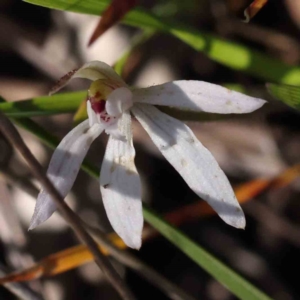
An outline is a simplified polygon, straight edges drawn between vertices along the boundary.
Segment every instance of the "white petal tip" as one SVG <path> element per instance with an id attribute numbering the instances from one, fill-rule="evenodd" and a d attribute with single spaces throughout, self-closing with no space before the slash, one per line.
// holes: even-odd
<path id="1" fill-rule="evenodd" d="M 36 228 L 39 224 L 35 222 L 31 221 L 30 225 L 28 229 L 28 231 L 30 231 Z"/>
<path id="2" fill-rule="evenodd" d="M 234 227 L 238 229 L 245 229 L 246 225 L 246 220 L 244 215 L 241 209 L 240 209 L 238 214 L 240 215 L 233 217 L 232 217 L 229 219 L 223 219 L 227 224 Z"/>
<path id="3" fill-rule="evenodd" d="M 251 113 L 259 109 L 265 104 L 267 103 L 267 101 L 259 98 L 253 98 L 252 100 L 248 102 L 248 105 L 245 105 L 244 107 L 240 106 L 236 108 L 238 109 L 232 113 L 234 113 L 238 114 Z"/>
<path id="4" fill-rule="evenodd" d="M 54 203 L 46 192 L 42 190 L 39 195 L 36 204 L 35 210 L 30 222 L 29 229 L 27 230 L 31 230 L 35 228 L 49 219 L 56 210 L 56 204 Z"/>
<path id="5" fill-rule="evenodd" d="M 137 237 L 131 236 L 130 238 L 128 237 L 123 239 L 124 243 L 129 247 L 133 249 L 138 250 L 141 248 L 142 242 L 141 236 L 135 236 Z"/>
<path id="6" fill-rule="evenodd" d="M 28 229 L 28 231 L 30 231 L 34 229 L 36 227 L 33 225 L 31 223 Z"/>
<path id="7" fill-rule="evenodd" d="M 236 227 L 238 229 L 240 229 L 245 230 L 246 226 L 246 222 L 244 218 L 242 219 L 244 220 L 240 220 L 242 221 L 238 223 Z"/>
<path id="8" fill-rule="evenodd" d="M 31 220 L 28 230 L 29 231 L 34 229 L 45 221 L 46 220 L 42 220 L 36 217 L 34 216 L 36 215 L 34 215 Z"/>
<path id="9" fill-rule="evenodd" d="M 264 104 L 269 103 L 265 100 L 261 99 L 260 98 L 258 103 L 257 107 L 258 105 L 257 109 L 261 108 Z"/>

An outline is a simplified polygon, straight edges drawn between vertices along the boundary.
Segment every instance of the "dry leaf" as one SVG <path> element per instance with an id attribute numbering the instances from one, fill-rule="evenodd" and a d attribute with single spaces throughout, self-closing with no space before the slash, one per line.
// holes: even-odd
<path id="1" fill-rule="evenodd" d="M 137 4 L 137 0 L 112 0 L 111 4 L 108 7 L 104 12 L 100 20 L 89 41 L 88 46 L 89 46 L 97 39 L 108 29 L 121 20 L 124 15 L 128 12 Z"/>
<path id="2" fill-rule="evenodd" d="M 245 18 L 245 22 L 248 23 L 263 7 L 267 4 L 268 0 L 255 0 L 245 9 L 244 14 Z"/>

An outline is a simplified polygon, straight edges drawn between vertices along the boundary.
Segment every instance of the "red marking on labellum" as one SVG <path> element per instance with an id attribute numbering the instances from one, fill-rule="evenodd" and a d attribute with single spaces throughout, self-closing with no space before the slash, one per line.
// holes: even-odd
<path id="1" fill-rule="evenodd" d="M 104 112 L 105 110 L 105 101 L 103 100 L 99 100 L 101 101 L 91 101 L 91 103 L 92 109 L 96 112 L 94 113 L 100 114 Z"/>
<path id="2" fill-rule="evenodd" d="M 100 115 L 101 120 L 105 122 L 108 122 L 113 118 L 106 113 Z"/>
<path id="3" fill-rule="evenodd" d="M 89 102 L 90 101 L 92 108 L 93 109 L 95 113 L 100 114 L 104 112 L 105 110 L 105 100 L 104 100 L 100 98 L 101 96 L 99 92 L 98 92 L 92 97 L 88 97 Z"/>
<path id="4" fill-rule="evenodd" d="M 102 121 L 106 123 L 110 122 L 112 120 L 116 119 L 115 117 L 108 115 L 105 108 L 106 102 L 105 100 L 101 99 L 101 95 L 100 92 L 98 92 L 92 97 L 88 97 L 87 101 L 90 101 L 91 105 L 92 108 L 95 113 L 98 114 L 101 120 Z"/>

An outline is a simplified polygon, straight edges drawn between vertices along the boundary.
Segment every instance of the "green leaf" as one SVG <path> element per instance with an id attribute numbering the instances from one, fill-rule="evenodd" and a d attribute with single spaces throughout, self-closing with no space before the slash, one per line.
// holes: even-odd
<path id="1" fill-rule="evenodd" d="M 8 116 L 13 117 L 30 117 L 44 115 L 49 115 L 54 114 L 71 112 L 75 111 L 86 97 L 87 91 L 82 91 L 78 92 L 64 93 L 57 94 L 50 96 L 45 96 L 34 98 L 27 100 L 11 102 L 0 103 L 0 110 Z"/>
<path id="2" fill-rule="evenodd" d="M 178 38 L 196 50 L 201 51 L 213 60 L 226 66 L 255 76 L 265 80 L 295 85 L 300 84 L 300 68 L 290 66 L 269 56 L 254 50 L 249 47 L 222 39 L 214 35 L 193 29 L 178 23 L 170 23 L 137 7 L 126 15 L 123 22 L 129 25 L 141 28 L 148 28 L 168 33 Z M 26 2 L 50 8 L 88 14 L 100 15 L 110 1 L 104 0 L 24 0 Z"/>
<path id="3" fill-rule="evenodd" d="M 266 85 L 269 92 L 269 93 L 277 99 L 294 108 L 300 110 L 300 87 L 298 86 L 286 85 L 282 85 L 270 83 Z"/>
<path id="4" fill-rule="evenodd" d="M 200 266 L 222 284 L 230 290 L 233 294 L 241 299 L 250 300 L 268 300 L 272 299 L 269 297 L 232 270 L 189 238 L 186 235 L 176 228 L 169 224 L 150 209 L 148 208 L 144 210 L 144 216 L 147 222 L 149 223 L 171 242 L 196 263 Z"/>
<path id="5" fill-rule="evenodd" d="M 190 239 L 177 229 L 173 227 L 161 218 L 145 204 L 143 204 L 143 211 L 145 220 L 160 232 L 164 236 L 184 253 L 226 287 L 234 294 L 242 299 L 251 300 L 267 300 L 271 299 L 248 282 L 207 252 L 201 247 Z M 55 149 L 59 143 L 59 139 L 50 133 L 33 121 L 27 118 L 12 118 L 17 125 L 21 126 L 36 136 L 46 145 L 53 149 Z M 98 179 L 99 175 L 99 170 L 88 162 L 84 161 L 81 168 L 92 177 Z M 0 102 L 6 101 L 0 97 Z"/>

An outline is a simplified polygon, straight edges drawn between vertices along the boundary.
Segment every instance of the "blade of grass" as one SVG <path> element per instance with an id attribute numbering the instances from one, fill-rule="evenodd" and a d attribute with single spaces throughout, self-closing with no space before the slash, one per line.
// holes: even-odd
<path id="1" fill-rule="evenodd" d="M 227 288 L 235 295 L 241 299 L 250 300 L 258 299 L 263 300 L 272 299 L 263 293 L 225 265 L 193 241 L 186 236 L 180 231 L 169 224 L 155 213 L 149 209 L 144 211 L 144 216 L 147 221 L 173 244 L 216 279 Z"/>
<path id="2" fill-rule="evenodd" d="M 10 117 L 31 117 L 36 116 L 57 114 L 62 113 L 66 113 L 75 111 L 86 97 L 87 91 L 79 91 L 75 92 L 61 93 L 50 96 L 45 96 L 37 97 L 30 99 L 19 101 L 15 101 L 11 102 L 1 101 L 0 106 L 0 110 Z"/>
<path id="3" fill-rule="evenodd" d="M 225 40 L 211 34 L 196 30 L 187 26 L 175 22 L 171 23 L 164 20 L 154 15 L 139 8 L 136 8 L 129 12 L 122 21 L 126 24 L 141 28 L 149 28 L 171 34 L 187 44 L 196 50 L 204 53 L 213 60 L 223 65 L 252 75 L 265 80 L 289 84 L 300 84 L 300 68 L 290 66 L 269 56 L 243 45 Z M 86 0 L 82 1 L 74 0 L 25 0 L 25 2 L 50 8 L 55 9 L 95 15 L 100 15 L 104 10 L 109 2 L 106 0 Z"/>
<path id="4" fill-rule="evenodd" d="M 296 86 L 288 85 L 283 85 L 270 83 L 268 84 L 267 85 L 267 89 L 272 96 L 288 105 L 289 106 L 294 108 L 298 110 L 300 110 L 300 87 Z"/>

